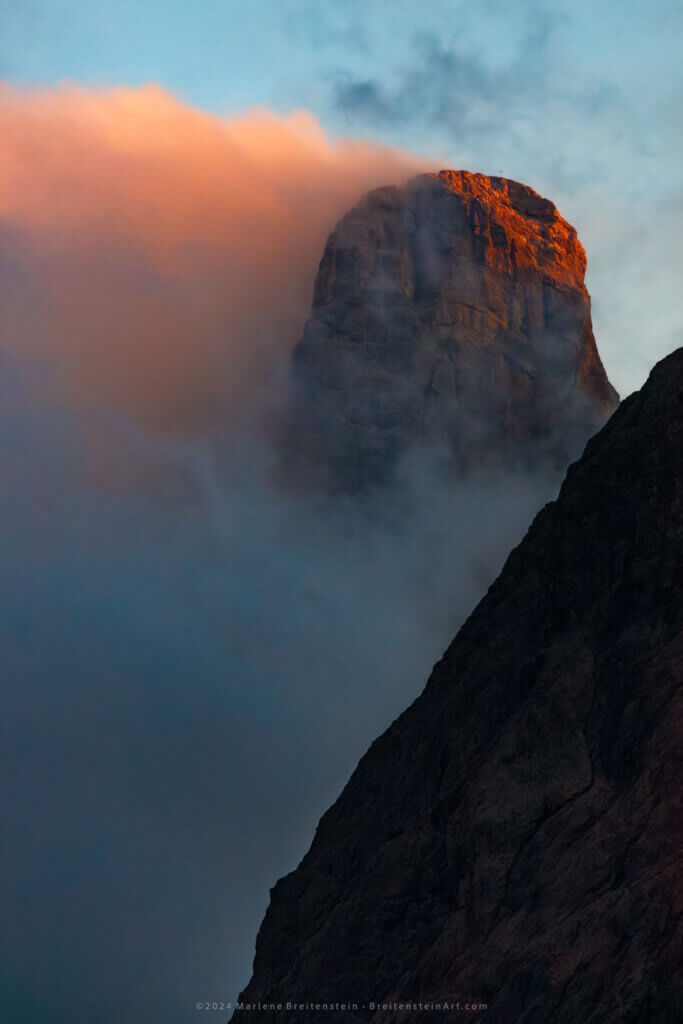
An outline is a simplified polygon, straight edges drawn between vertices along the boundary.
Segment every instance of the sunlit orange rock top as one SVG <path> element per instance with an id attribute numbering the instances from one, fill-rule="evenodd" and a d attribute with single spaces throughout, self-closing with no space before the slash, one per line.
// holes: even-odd
<path id="1" fill-rule="evenodd" d="M 485 240 L 485 259 L 496 270 L 508 273 L 529 270 L 547 274 L 550 282 L 582 288 L 586 267 L 586 255 L 575 230 L 559 213 L 554 203 L 542 197 L 530 187 L 509 179 L 461 170 L 443 170 L 428 176 L 437 179 L 462 197 L 470 213 L 474 232 Z"/>

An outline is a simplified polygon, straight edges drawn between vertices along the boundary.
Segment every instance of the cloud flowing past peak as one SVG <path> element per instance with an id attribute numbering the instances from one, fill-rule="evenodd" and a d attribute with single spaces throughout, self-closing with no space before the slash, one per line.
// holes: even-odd
<path id="1" fill-rule="evenodd" d="M 367 503 L 324 503 L 280 485 L 270 434 L 255 429 L 244 405 L 281 394 L 258 386 L 278 376 L 309 312 L 315 269 L 331 225 L 369 188 L 411 176 L 421 163 L 407 153 L 352 141 L 332 143 L 307 113 L 282 118 L 263 110 L 230 121 L 196 112 L 156 87 L 95 91 L 66 87 L 54 93 L 1 90 L 0 113 L 5 132 L 0 168 L 0 481 L 3 493 L 0 590 L 2 741 L 9 763 L 0 783 L 4 836 L 0 864 L 11 923 L 0 937 L 2 1019 L 63 1022 L 155 1020 L 186 1024 L 198 999 L 230 998 L 244 984 L 269 885 L 299 859 L 320 812 L 331 802 L 372 737 L 414 697 L 430 666 L 481 595 L 538 506 L 555 492 L 555 478 L 506 476 L 454 487 L 425 458 L 406 468 L 400 494 Z"/>
<path id="2" fill-rule="evenodd" d="M 1 326 L 3 346 L 51 363 L 52 384 L 74 396 L 109 402 L 149 424 L 173 428 L 206 427 L 230 413 L 296 341 L 307 314 L 315 269 L 326 236 L 337 218 L 369 187 L 404 179 L 423 166 L 417 157 L 397 149 L 352 140 L 330 141 L 314 117 L 303 110 L 282 118 L 263 108 L 228 120 L 193 109 L 156 85 L 98 90 L 66 85 L 58 90 L 24 91 L 0 86 L 0 113 L 5 131 L 0 176 L 0 263 L 5 295 Z"/>

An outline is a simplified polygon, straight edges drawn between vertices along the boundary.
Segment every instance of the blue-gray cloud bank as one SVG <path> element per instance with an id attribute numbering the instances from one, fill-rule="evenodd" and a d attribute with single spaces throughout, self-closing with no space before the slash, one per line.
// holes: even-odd
<path id="1" fill-rule="evenodd" d="M 212 120 L 149 88 L 101 93 L 79 92 L 1 95 L 7 137 L 0 247 L 0 396 L 2 735 L 2 1019 L 25 1024 L 195 1020 L 195 1002 L 232 1000 L 249 978 L 254 939 L 271 884 L 302 857 L 318 818 L 345 782 L 369 742 L 420 690 L 431 666 L 555 481 L 494 479 L 469 488 L 446 487 L 426 467 L 406 479 L 399 501 L 316 501 L 278 481 L 273 436 L 290 349 L 303 325 L 324 237 L 338 215 L 372 185 L 402 180 L 418 166 L 407 154 L 357 143 L 331 144 L 310 117 Z"/>

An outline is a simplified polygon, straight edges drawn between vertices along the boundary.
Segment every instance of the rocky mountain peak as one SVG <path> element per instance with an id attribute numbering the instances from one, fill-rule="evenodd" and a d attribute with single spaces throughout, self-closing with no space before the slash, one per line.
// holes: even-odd
<path id="1" fill-rule="evenodd" d="M 327 242 L 315 285 L 312 313 L 293 358 L 292 448 L 296 461 L 324 467 L 334 488 L 353 490 L 391 481 L 406 454 L 417 446 L 437 450 L 459 474 L 495 464 L 564 468 L 619 401 L 600 361 L 592 329 L 589 297 L 584 282 L 586 258 L 574 228 L 559 215 L 554 204 L 523 184 L 459 170 L 417 176 L 401 188 L 391 186 L 373 190 L 340 220 Z"/>

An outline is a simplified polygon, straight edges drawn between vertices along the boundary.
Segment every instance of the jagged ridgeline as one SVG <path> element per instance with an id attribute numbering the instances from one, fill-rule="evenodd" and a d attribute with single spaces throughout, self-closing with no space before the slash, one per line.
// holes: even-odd
<path id="1" fill-rule="evenodd" d="M 257 939 L 253 978 L 240 999 L 252 1004 L 345 1004 L 333 1014 L 307 1010 L 248 1012 L 252 1023 L 317 1024 L 328 1017 L 344 1023 L 418 1024 L 462 1020 L 502 1024 L 678 1024 L 683 1018 L 681 740 L 683 728 L 683 354 L 682 348 L 656 366 L 642 391 L 625 400 L 569 471 L 557 500 L 544 508 L 438 664 L 421 696 L 371 745 L 336 803 L 322 818 L 309 851 L 295 871 L 278 882 Z M 597 360 L 577 379 L 594 383 L 597 409 L 614 400 Z M 423 1007 L 457 1003 L 488 1007 L 485 1011 L 430 1011 Z"/>
<path id="2" fill-rule="evenodd" d="M 596 348 L 584 275 L 587 261 L 575 230 L 560 216 L 554 204 L 518 182 L 460 171 L 419 175 L 402 188 L 387 187 L 374 190 L 342 218 L 328 239 L 315 285 L 312 314 L 293 356 L 293 395 L 286 449 L 292 471 L 322 470 L 333 488 L 350 491 L 393 480 L 403 457 L 424 445 L 460 474 L 489 466 L 564 469 L 614 409 L 619 398 L 608 380 Z"/>

